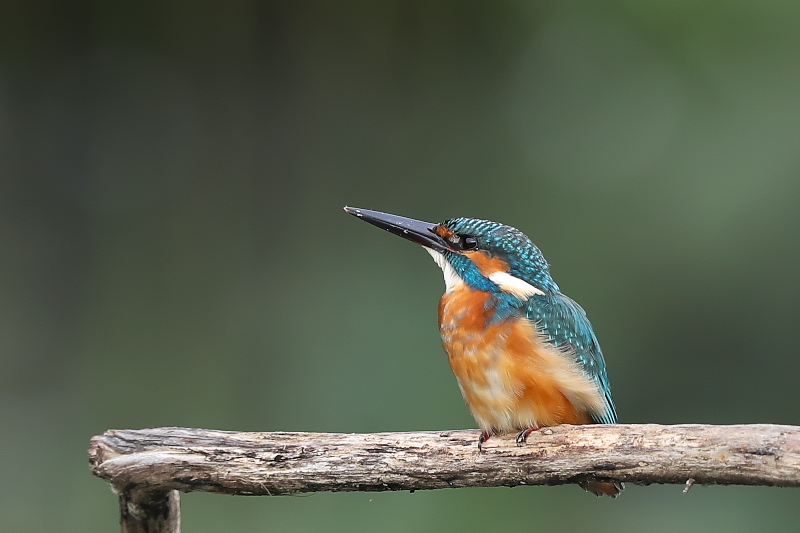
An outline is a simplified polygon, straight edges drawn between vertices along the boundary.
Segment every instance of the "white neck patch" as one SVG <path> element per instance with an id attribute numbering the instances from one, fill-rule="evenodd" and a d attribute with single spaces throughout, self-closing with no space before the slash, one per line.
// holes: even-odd
<path id="1" fill-rule="evenodd" d="M 506 272 L 497 271 L 489 275 L 489 280 L 499 286 L 503 291 L 512 295 L 521 300 L 525 300 L 535 295 L 546 295 L 543 291 L 525 281 Z"/>
<path id="2" fill-rule="evenodd" d="M 423 247 L 433 258 L 437 265 L 442 269 L 446 286 L 446 292 L 448 293 L 464 285 L 464 281 L 456 272 L 446 259 L 442 253 L 427 247 Z"/>
<path id="3" fill-rule="evenodd" d="M 489 275 L 488 279 L 497 285 L 502 290 L 507 293 L 512 295 L 521 300 L 525 300 L 535 295 L 546 295 L 543 291 L 523 280 L 505 272 L 497 271 Z M 465 284 L 464 280 L 458 275 L 452 266 L 446 259 L 443 254 L 427 247 L 423 247 L 433 258 L 437 265 L 442 269 L 446 286 L 446 292 L 449 293 Z"/>

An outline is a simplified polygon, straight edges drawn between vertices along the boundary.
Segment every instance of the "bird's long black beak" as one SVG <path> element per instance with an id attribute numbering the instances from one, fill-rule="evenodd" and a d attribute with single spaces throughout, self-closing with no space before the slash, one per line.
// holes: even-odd
<path id="1" fill-rule="evenodd" d="M 344 206 L 345 211 L 367 222 L 413 242 L 440 252 L 453 251 L 445 239 L 434 231 L 438 224 L 425 222 L 413 219 L 381 212 Z"/>

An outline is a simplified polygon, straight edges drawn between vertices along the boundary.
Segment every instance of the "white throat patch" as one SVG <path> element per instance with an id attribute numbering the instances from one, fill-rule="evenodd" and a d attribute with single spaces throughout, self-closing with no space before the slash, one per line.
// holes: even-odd
<path id="1" fill-rule="evenodd" d="M 489 275 L 488 279 L 494 283 L 503 291 L 516 297 L 521 300 L 526 300 L 534 295 L 546 295 L 543 291 L 523 280 L 505 272 L 498 271 Z M 452 266 L 446 259 L 443 254 L 427 247 L 423 247 L 433 258 L 437 265 L 442 269 L 446 286 L 446 292 L 449 293 L 465 284 L 464 280 L 458 275 Z"/>
<path id="2" fill-rule="evenodd" d="M 433 258 L 437 265 L 442 269 L 446 286 L 446 292 L 451 292 L 457 288 L 464 285 L 464 281 L 456 272 L 446 259 L 442 253 L 427 247 L 423 247 Z"/>

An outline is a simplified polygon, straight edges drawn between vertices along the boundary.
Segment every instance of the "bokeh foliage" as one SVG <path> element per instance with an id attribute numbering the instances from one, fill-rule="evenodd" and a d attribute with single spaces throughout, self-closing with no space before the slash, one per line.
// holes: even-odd
<path id="1" fill-rule="evenodd" d="M 244 430 L 379 431 L 474 427 L 445 361 L 435 322 L 442 275 L 422 250 L 346 216 L 340 209 L 345 203 L 430 220 L 475 215 L 522 228 L 544 251 L 563 290 L 586 308 L 604 347 L 621 422 L 797 423 L 800 226 L 800 2 L 740 1 L 358 2 L 58 2 L 7 0 L 0 6 L 0 473 L 0 531 L 114 531 L 117 518 L 115 497 L 89 473 L 85 452 L 90 437 L 107 429 L 175 425 Z M 607 531 L 785 531 L 797 526 L 795 490 L 732 487 L 696 488 L 687 496 L 677 487 L 630 487 L 618 501 L 596 500 L 572 486 L 382 494 L 324 494 L 292 498 L 233 498 L 191 493 L 183 498 L 185 531 L 464 531 L 493 527 Z"/>

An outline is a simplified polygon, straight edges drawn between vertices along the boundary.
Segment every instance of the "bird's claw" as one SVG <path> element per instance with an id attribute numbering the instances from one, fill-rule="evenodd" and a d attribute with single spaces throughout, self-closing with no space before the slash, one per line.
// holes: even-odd
<path id="1" fill-rule="evenodd" d="M 482 445 L 490 438 L 491 434 L 485 431 L 481 431 L 481 433 L 478 440 L 478 448 L 479 452 L 483 452 Z"/>
<path id="2" fill-rule="evenodd" d="M 515 439 L 516 445 L 521 447 L 525 445 L 528 437 L 532 432 L 538 429 L 538 427 L 531 427 L 525 429 L 521 431 L 517 434 Z"/>

